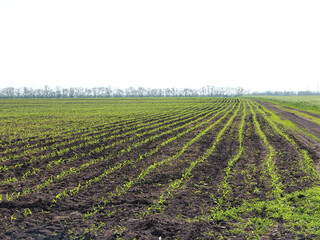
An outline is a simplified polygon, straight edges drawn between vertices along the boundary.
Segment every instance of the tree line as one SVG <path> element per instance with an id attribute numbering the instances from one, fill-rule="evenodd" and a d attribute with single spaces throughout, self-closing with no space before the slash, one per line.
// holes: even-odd
<path id="1" fill-rule="evenodd" d="M 198 89 L 184 88 L 149 88 L 139 87 L 137 88 L 131 87 L 123 89 L 110 87 L 98 87 L 90 88 L 74 87 L 68 88 L 56 87 L 53 89 L 46 85 L 44 88 L 40 88 L 34 89 L 29 87 L 17 88 L 9 87 L 0 89 L 0 98 L 4 99 L 9 98 L 109 98 L 132 97 L 237 97 L 245 95 L 269 95 L 273 96 L 310 95 L 319 95 L 319 91 L 274 91 L 254 92 L 246 91 L 240 87 L 235 88 L 227 87 L 204 86 L 204 87 Z"/>
<path id="2" fill-rule="evenodd" d="M 319 95 L 319 91 L 313 91 L 308 90 L 304 91 L 268 91 L 258 92 L 256 91 L 249 94 L 251 95 L 258 96 L 256 95 L 263 96 L 304 96 L 315 95 Z"/>
<path id="3" fill-rule="evenodd" d="M 183 88 L 182 89 L 176 88 L 149 88 L 139 87 L 137 88 L 131 87 L 123 89 L 110 87 L 98 87 L 90 88 L 74 87 L 68 88 L 56 87 L 53 89 L 46 85 L 43 89 L 38 88 L 34 89 L 29 87 L 17 88 L 9 87 L 0 89 L 0 98 L 106 98 L 129 97 L 236 97 L 244 95 L 245 93 L 244 89 L 240 87 L 235 88 L 227 87 L 222 87 L 206 86 L 199 89 Z"/>

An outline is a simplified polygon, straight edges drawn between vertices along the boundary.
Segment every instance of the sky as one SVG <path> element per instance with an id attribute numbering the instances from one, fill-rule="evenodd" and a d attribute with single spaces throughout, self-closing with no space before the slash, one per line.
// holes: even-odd
<path id="1" fill-rule="evenodd" d="M 308 90 L 317 91 L 320 79 L 320 0 L 270 0 L 266 1 L 254 0 L 194 1 L 184 0 L 118 0 L 114 1 L 82 0 L 0 0 L 0 88 L 11 87 L 23 87 L 42 88 L 47 85 L 53 88 L 57 86 L 66 87 L 91 87 L 108 86 L 122 88 L 142 86 L 148 88 L 198 88 L 208 85 L 220 87 L 242 87 L 247 90 L 256 91 L 289 91 Z"/>

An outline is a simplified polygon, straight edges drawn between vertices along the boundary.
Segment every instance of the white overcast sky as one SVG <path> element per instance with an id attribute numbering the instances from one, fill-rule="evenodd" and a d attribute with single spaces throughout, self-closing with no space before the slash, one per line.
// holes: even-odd
<path id="1" fill-rule="evenodd" d="M 123 88 L 140 86 L 154 88 L 178 87 L 199 88 L 206 85 L 233 87 L 241 86 L 247 89 L 262 91 L 267 90 L 317 90 L 317 86 L 320 81 L 320 0 L 314 0 L 264 0 L 232 0 L 207 1 L 197 0 L 192 1 L 184 0 L 115 0 L 111 1 L 53 0 L 0 0 L 0 88 L 11 86 L 41 88 L 45 85 L 67 87 L 77 86 L 82 87 L 110 86 Z"/>

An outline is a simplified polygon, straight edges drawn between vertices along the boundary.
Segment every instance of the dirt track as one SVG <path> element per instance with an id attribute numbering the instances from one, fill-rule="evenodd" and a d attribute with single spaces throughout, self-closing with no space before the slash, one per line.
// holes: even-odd
<path id="1" fill-rule="evenodd" d="M 279 113 L 291 121 L 301 126 L 306 129 L 312 133 L 317 137 L 320 138 L 320 126 L 317 124 L 311 121 L 296 115 L 296 114 L 289 112 L 283 110 L 270 103 L 266 102 L 259 101 L 259 103 L 270 109 Z M 314 117 L 320 118 L 320 115 L 314 114 L 309 113 L 304 111 L 300 111 L 306 113 L 307 113 Z M 297 109 L 291 108 L 287 108 L 290 109 L 295 110 Z"/>
<path id="2" fill-rule="evenodd" d="M 306 113 L 314 117 L 319 118 L 320 118 L 320 115 L 319 114 L 311 113 L 309 112 L 296 109 L 295 108 L 287 107 L 284 106 L 284 108 L 285 108 L 297 111 L 304 113 Z"/>

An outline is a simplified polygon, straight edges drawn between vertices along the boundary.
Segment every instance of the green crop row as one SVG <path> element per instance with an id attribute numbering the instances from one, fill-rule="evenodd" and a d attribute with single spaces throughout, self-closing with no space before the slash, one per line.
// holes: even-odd
<path id="1" fill-rule="evenodd" d="M 164 202 L 181 186 L 186 179 L 190 178 L 192 170 L 194 169 L 196 165 L 203 163 L 213 152 L 220 141 L 223 135 L 226 130 L 231 124 L 238 113 L 241 105 L 239 103 L 237 108 L 226 124 L 224 126 L 219 132 L 211 147 L 199 158 L 195 161 L 191 162 L 189 167 L 185 170 L 180 179 L 176 179 L 171 183 L 169 185 L 161 195 L 159 199 L 153 204 L 147 208 L 147 210 L 140 214 L 143 216 L 145 216 L 151 213 L 156 212 L 160 212 L 164 206 Z M 213 125 L 209 126 L 206 130 L 197 135 L 197 137 L 193 139 L 190 143 L 190 145 L 199 139 L 213 127 L 219 123 L 226 117 L 229 112 L 227 112 L 223 117 L 216 121 Z M 229 111 L 232 111 L 235 106 L 235 104 L 232 109 Z"/>
<path id="2" fill-rule="evenodd" d="M 3 152 L 7 155 L 16 151 L 23 151 L 26 147 L 27 149 L 34 148 L 38 148 L 38 150 L 44 150 L 40 145 L 48 145 L 53 142 L 56 142 L 59 138 L 59 142 L 68 141 L 72 138 L 74 138 L 81 134 L 81 138 L 92 135 L 97 135 L 102 132 L 114 132 L 122 130 L 124 131 L 137 124 L 140 124 L 144 122 L 148 123 L 152 119 L 161 119 L 176 115 L 176 110 L 172 109 L 168 109 L 168 111 L 164 113 L 159 113 L 147 115 L 131 116 L 123 120 L 119 121 L 116 119 L 111 122 L 106 123 L 101 125 L 102 124 L 95 126 L 87 125 L 78 129 L 75 131 L 71 131 L 63 133 L 63 136 L 59 137 L 51 137 L 50 139 L 42 138 L 26 139 L 14 142 L 15 147 L 13 148 L 12 146 Z M 186 108 L 181 110 L 180 113 L 189 111 L 195 109 L 200 109 L 200 105 L 196 105 L 191 108 Z M 22 147 L 22 143 L 28 143 Z M 32 142 L 36 142 L 35 144 L 31 145 Z M 6 161 L 3 158 L 2 161 Z M 201 105 L 201 106 L 203 110 L 203 106 Z M 61 134 L 59 131 L 59 136 Z M 4 147 L 4 145 L 1 146 Z"/>
<path id="3" fill-rule="evenodd" d="M 210 112 L 205 115 L 200 117 L 195 120 L 189 122 L 184 125 L 178 127 L 171 130 L 171 133 L 175 132 L 197 123 L 196 125 L 192 127 L 188 128 L 184 131 L 168 139 L 159 144 L 154 148 L 149 151 L 139 155 L 139 157 L 135 160 L 127 160 L 123 162 L 118 163 L 114 166 L 113 167 L 109 167 L 107 171 L 97 177 L 89 179 L 85 183 L 81 185 L 81 188 L 85 189 L 93 183 L 97 182 L 106 177 L 110 174 L 117 170 L 118 170 L 127 165 L 132 165 L 146 158 L 151 156 L 156 153 L 160 151 L 160 149 L 177 139 L 190 132 L 213 120 L 217 115 L 221 113 L 221 111 L 223 112 L 226 110 L 221 110 L 216 114 L 208 119 L 202 122 L 200 122 L 206 118 L 213 113 L 219 111 L 217 110 L 212 111 L 214 112 Z M 57 195 L 60 195 L 54 199 L 53 202 L 57 202 L 58 199 L 64 198 L 70 195 L 73 195 L 74 193 L 75 188 L 70 190 L 65 190 Z M 71 194 L 67 193 L 70 192 Z"/>
<path id="4" fill-rule="evenodd" d="M 276 132 L 290 143 L 295 149 L 299 151 L 301 155 L 304 160 L 302 164 L 301 164 L 304 171 L 309 174 L 315 179 L 319 179 L 319 175 L 317 171 L 315 170 L 314 166 L 313 161 L 306 150 L 300 148 L 296 143 L 294 139 L 289 136 L 289 135 L 282 131 L 280 129 L 271 119 L 271 118 L 267 116 L 266 112 L 262 111 L 256 103 L 256 108 L 263 116 Z"/>
<path id="5" fill-rule="evenodd" d="M 123 133 L 116 135 L 118 131 L 109 133 L 104 133 L 110 135 L 109 137 L 103 139 L 103 134 L 95 136 L 95 140 L 91 140 L 86 138 L 76 139 L 81 143 L 77 145 L 72 145 L 76 141 L 74 140 L 68 142 L 64 145 L 71 145 L 71 148 L 63 148 L 63 145 L 59 144 L 60 145 L 55 146 L 56 151 L 52 152 L 49 154 L 43 154 L 41 157 L 35 156 L 29 160 L 22 163 L 18 163 L 14 165 L 2 165 L 0 168 L 0 173 L 2 169 L 3 170 L 8 171 L 17 167 L 21 168 L 34 162 L 40 161 L 44 161 L 48 158 L 52 158 L 56 157 L 61 159 L 49 162 L 46 168 L 49 168 L 53 165 L 51 164 L 58 165 L 68 160 L 61 158 L 66 154 L 70 152 L 76 152 L 80 148 L 88 147 L 96 145 L 102 145 L 102 141 L 109 141 L 113 140 L 115 142 L 110 145 L 104 146 L 104 149 L 115 146 L 115 145 L 124 143 L 126 141 L 134 139 L 134 137 L 127 138 L 120 141 L 116 141 L 117 138 L 122 138 L 133 133 L 150 128 L 154 128 L 158 126 L 164 125 L 172 121 L 181 120 L 185 116 L 190 116 L 190 113 L 183 113 L 180 115 L 176 116 L 170 119 L 172 117 L 165 118 L 161 120 L 161 123 L 157 123 L 157 121 L 150 121 L 150 123 L 146 125 L 144 124 L 141 128 L 138 124 L 138 129 L 131 131 L 126 131 Z M 151 133 L 147 131 L 143 133 L 145 134 Z M 21 179 L 25 178 L 24 174 Z M 23 156 L 19 156 L 16 158 L 20 158 Z M 43 150 L 39 151 L 43 153 Z M 138 134 L 141 136 L 143 134 Z M 137 134 L 134 136 L 138 136 Z"/>
<path id="6" fill-rule="evenodd" d="M 22 196 L 26 196 L 32 193 L 38 192 L 42 189 L 49 186 L 54 180 L 60 180 L 66 177 L 66 176 L 73 175 L 80 172 L 89 167 L 95 164 L 113 159 L 115 157 L 119 157 L 126 153 L 130 152 L 134 149 L 150 142 L 151 141 L 156 139 L 164 135 L 171 133 L 172 131 L 170 128 L 178 123 L 175 122 L 165 126 L 170 130 L 151 136 L 151 137 L 135 143 L 132 145 L 117 151 L 109 153 L 108 156 L 101 158 L 97 159 L 93 159 L 86 163 L 81 164 L 81 166 L 77 167 L 72 167 L 68 169 L 62 171 L 55 176 L 52 175 L 47 177 L 47 179 L 42 183 L 38 184 L 33 187 L 25 188 L 23 191 L 19 192 L 12 193 L 13 195 L 18 197 Z M 83 155 L 76 155 L 73 157 L 66 160 L 68 161 L 72 161 L 79 157 L 84 157 L 93 153 L 94 152 L 98 152 L 108 148 L 108 146 L 104 146 L 91 150 L 87 153 Z M 195 116 L 193 116 L 186 120 L 185 119 L 180 122 L 185 122 L 195 118 L 199 115 L 203 115 L 203 111 Z M 157 132 L 164 129 L 159 127 L 152 130 L 152 132 Z M 187 123 L 186 126 L 190 124 Z M 117 144 L 116 142 L 113 144 Z M 10 199 L 13 200 L 14 198 Z"/>
<path id="7" fill-rule="evenodd" d="M 123 184 L 115 188 L 117 189 L 112 193 L 108 193 L 107 198 L 103 198 L 99 200 L 103 203 L 101 205 L 99 204 L 95 206 L 93 206 L 93 210 L 89 211 L 85 214 L 85 218 L 88 218 L 105 209 L 106 204 L 114 198 L 119 197 L 128 191 L 131 187 L 144 180 L 145 177 L 151 173 L 156 169 L 161 166 L 170 162 L 174 159 L 178 159 L 188 148 L 189 147 L 197 141 L 211 129 L 216 125 L 222 121 L 229 113 L 233 111 L 233 110 L 235 106 L 234 104 L 231 109 L 218 112 L 215 116 L 207 121 L 205 122 L 209 122 L 213 119 L 219 114 L 223 112 L 227 112 L 225 114 L 218 119 L 212 124 L 202 131 L 195 137 L 186 143 L 181 149 L 178 153 L 171 157 L 163 160 L 159 162 L 156 162 L 151 165 L 142 171 L 137 177 L 132 180 L 130 180 Z"/>
<path id="8" fill-rule="evenodd" d="M 24 151 L 18 147 L 16 148 L 20 149 L 20 152 L 23 151 L 20 155 L 14 154 L 10 154 L 10 148 L 3 152 L 9 157 L 0 159 L 3 161 L 13 160 L 16 159 L 20 159 L 24 157 L 29 154 L 34 154 L 38 152 L 43 154 L 46 150 L 57 151 L 64 151 L 60 149 L 66 146 L 72 146 L 78 142 L 84 140 L 88 144 L 90 139 L 94 138 L 103 140 L 103 137 L 110 135 L 112 136 L 119 132 L 124 132 L 134 127 L 138 127 L 144 123 L 144 121 L 146 125 L 152 125 L 152 122 L 161 121 L 165 120 L 170 117 L 177 118 L 177 115 L 171 115 L 170 112 L 166 115 L 162 115 L 157 117 L 154 121 L 150 121 L 150 118 L 154 119 L 154 116 L 144 116 L 144 119 L 139 121 L 134 121 L 133 123 L 129 124 L 124 123 L 124 127 L 111 125 L 111 129 L 108 124 L 105 129 L 100 130 L 102 131 L 97 132 L 89 132 L 88 136 L 85 134 L 80 135 L 80 138 L 71 139 L 67 138 L 62 139 L 58 142 L 49 147 L 45 147 L 37 148 L 30 150 L 29 149 Z M 186 109 L 179 114 L 190 112 L 190 109 Z M 108 130 L 104 132 L 103 130 Z"/>
<path id="9" fill-rule="evenodd" d="M 217 200 L 218 206 L 217 204 L 216 209 L 220 209 L 218 208 L 223 204 L 224 200 L 228 194 L 231 190 L 228 180 L 232 177 L 235 172 L 233 169 L 234 165 L 239 159 L 244 151 L 243 142 L 243 134 L 246 116 L 247 116 L 247 109 L 245 101 L 243 104 L 243 109 L 242 113 L 241 122 L 238 135 L 239 146 L 238 147 L 237 154 L 229 161 L 227 166 L 224 170 L 225 174 L 224 178 L 220 185 L 222 190 L 222 198 L 221 198 Z"/>
<path id="10" fill-rule="evenodd" d="M 262 131 L 259 123 L 256 116 L 256 112 L 253 109 L 252 103 L 249 103 L 249 107 L 252 115 L 253 115 L 253 120 L 257 131 L 261 139 L 264 143 L 268 150 L 268 153 L 265 160 L 265 165 L 268 173 L 271 178 L 271 182 L 272 190 L 273 194 L 276 199 L 280 199 L 281 195 L 283 191 L 281 182 L 278 180 L 280 179 L 277 172 L 277 169 L 273 161 L 275 155 L 275 151 L 274 149 L 267 139 L 267 138 L 264 132 Z"/>

